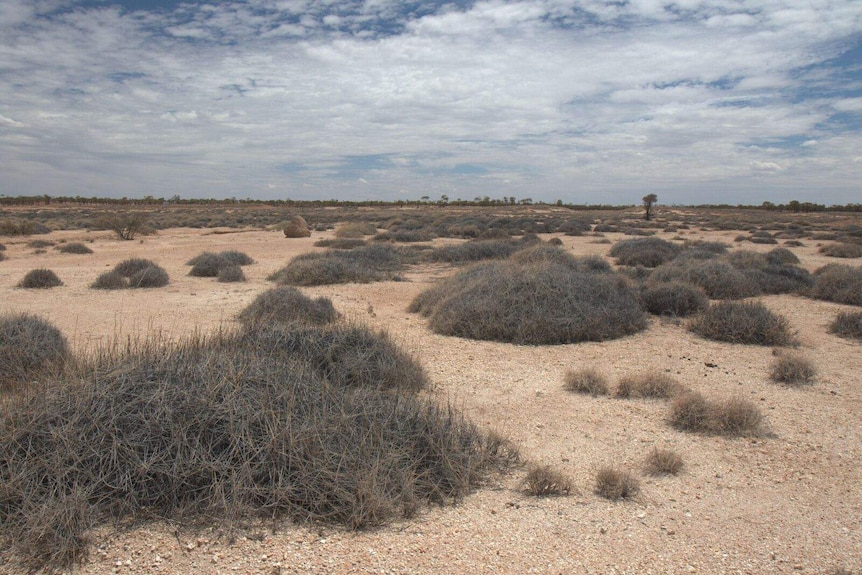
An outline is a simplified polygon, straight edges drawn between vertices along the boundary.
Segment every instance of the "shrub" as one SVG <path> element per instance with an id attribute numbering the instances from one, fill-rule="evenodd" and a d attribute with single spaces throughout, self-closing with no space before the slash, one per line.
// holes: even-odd
<path id="1" fill-rule="evenodd" d="M 156 265 L 151 265 L 132 274 L 129 278 L 129 288 L 154 288 L 167 286 L 169 282 L 169 275 L 164 269 Z"/>
<path id="2" fill-rule="evenodd" d="M 640 484 L 636 477 L 627 471 L 618 469 L 614 467 L 601 467 L 596 474 L 596 480 L 595 493 L 602 497 L 611 500 L 627 499 L 633 497 L 639 493 L 640 489 Z"/>
<path id="3" fill-rule="evenodd" d="M 567 371 L 564 377 L 564 388 L 568 391 L 593 395 L 591 396 L 607 395 L 609 391 L 606 378 L 594 368 L 586 368 L 575 371 L 571 370 Z"/>
<path id="4" fill-rule="evenodd" d="M 430 251 L 428 258 L 433 262 L 442 262 L 456 264 L 496 259 L 505 259 L 526 246 L 524 244 L 510 239 L 481 239 L 464 242 L 460 244 L 443 246 Z"/>
<path id="5" fill-rule="evenodd" d="M 24 384 L 41 378 L 44 374 L 60 367 L 68 357 L 68 347 L 66 339 L 58 329 L 39 316 L 27 313 L 5 313 L 0 316 L 0 392 L 14 391 Z"/>
<path id="6" fill-rule="evenodd" d="M 702 289 L 693 285 L 677 281 L 673 282 L 653 283 L 645 285 L 641 292 L 641 299 L 645 310 L 654 315 L 666 315 L 684 317 L 701 311 L 707 308 L 710 300 Z"/>
<path id="7" fill-rule="evenodd" d="M 386 392 L 375 388 L 349 388 L 329 381 L 310 365 L 279 347 L 270 347 L 272 330 L 261 330 L 262 341 L 251 334 L 217 336 L 159 345 L 149 341 L 120 352 L 102 352 L 82 368 L 76 382 L 63 382 L 0 413 L 0 485 L 4 485 L 0 524 L 3 543 L 30 571 L 64 568 L 86 553 L 88 531 L 104 524 L 134 524 L 154 518 L 218 521 L 229 528 L 234 521 L 251 517 L 323 522 L 358 529 L 413 515 L 423 504 L 452 502 L 476 487 L 492 468 L 501 442 L 487 437 L 450 406 L 439 406 L 414 394 Z"/>
<path id="8" fill-rule="evenodd" d="M 839 264 L 829 264 L 814 271 L 814 283 L 808 294 L 811 298 L 846 304 L 855 305 L 862 305 L 862 268 Z"/>
<path id="9" fill-rule="evenodd" d="M 335 237 L 340 238 L 360 238 L 363 236 L 371 236 L 375 235 L 377 231 L 373 223 L 366 222 L 352 222 L 341 225 L 334 232 Z"/>
<path id="10" fill-rule="evenodd" d="M 818 251 L 826 256 L 842 258 L 857 258 L 862 257 L 862 245 L 851 243 L 836 243 L 827 245 L 821 247 Z"/>
<path id="11" fill-rule="evenodd" d="M 740 299 L 758 295 L 759 289 L 745 274 L 728 263 L 712 259 L 704 260 L 686 258 L 666 263 L 656 269 L 651 276 L 654 281 L 661 282 L 681 281 L 690 283 L 702 288 L 711 299 Z"/>
<path id="12" fill-rule="evenodd" d="M 362 246 L 368 245 L 364 239 L 346 238 L 336 238 L 334 239 L 321 239 L 314 243 L 314 247 L 322 247 L 327 248 L 347 250 Z"/>
<path id="13" fill-rule="evenodd" d="M 219 253 L 219 256 L 230 265 L 243 266 L 250 265 L 255 263 L 253 259 L 245 253 L 235 250 L 227 250 Z"/>
<path id="14" fill-rule="evenodd" d="M 574 490 L 570 479 L 561 473 L 546 465 L 537 465 L 531 467 L 526 476 L 524 482 L 525 488 L 528 494 L 541 497 L 550 496 L 568 495 Z"/>
<path id="15" fill-rule="evenodd" d="M 352 249 L 348 251 L 339 251 L 305 254 L 295 257 L 284 267 L 270 275 L 267 279 L 282 285 L 308 286 L 347 283 L 365 283 L 397 279 L 396 271 L 400 271 L 404 266 L 405 254 L 392 246 L 379 244 Z"/>
<path id="16" fill-rule="evenodd" d="M 199 277 L 217 277 L 220 269 L 224 268 L 229 264 L 227 260 L 223 258 L 218 254 L 209 252 L 205 252 L 190 260 L 192 267 L 189 273 L 190 276 Z"/>
<path id="17" fill-rule="evenodd" d="M 616 258 L 617 264 L 629 266 L 641 265 L 645 267 L 653 268 L 671 260 L 679 254 L 682 249 L 679 245 L 657 238 L 650 237 L 638 239 L 623 240 L 613 245 L 609 253 L 610 256 Z"/>
<path id="18" fill-rule="evenodd" d="M 794 339 L 789 330 L 789 324 L 785 317 L 773 313 L 760 302 L 740 302 L 732 301 L 712 304 L 708 309 L 689 323 L 689 330 L 708 339 L 733 343 L 782 346 L 794 344 Z"/>
<path id="19" fill-rule="evenodd" d="M 555 247 L 562 247 L 563 245 L 563 241 L 558 237 L 553 237 L 548 240 L 548 244 Z"/>
<path id="20" fill-rule="evenodd" d="M 778 243 L 776 239 L 772 237 L 765 237 L 753 236 L 748 238 L 748 241 L 755 244 L 776 244 Z"/>
<path id="21" fill-rule="evenodd" d="M 0 262 L 4 261 L 6 258 L 5 254 L 1 251 L 0 252 Z"/>
<path id="22" fill-rule="evenodd" d="M 229 265 L 218 270 L 217 281 L 224 283 L 243 282 L 247 280 L 242 269 L 239 265 Z"/>
<path id="23" fill-rule="evenodd" d="M 763 417 L 756 405 L 749 401 L 741 398 L 732 398 L 721 401 L 710 401 L 698 392 L 688 392 L 677 397 L 671 405 L 670 420 L 673 427 L 683 431 L 705 433 L 726 436 L 756 436 L 764 433 Z"/>
<path id="24" fill-rule="evenodd" d="M 69 242 L 71 243 L 64 244 L 56 248 L 56 249 L 62 253 L 75 254 L 92 254 L 94 251 L 84 244 L 79 242 Z"/>
<path id="25" fill-rule="evenodd" d="M 44 289 L 51 288 L 64 285 L 56 274 L 52 270 L 41 268 L 30 270 L 25 276 L 17 285 L 17 287 L 31 289 L 29 288 Z"/>
<path id="26" fill-rule="evenodd" d="M 124 277 L 128 278 L 142 270 L 157 265 L 149 259 L 137 258 L 131 258 L 122 261 L 114 267 L 114 271 Z"/>
<path id="27" fill-rule="evenodd" d="M 119 239 L 128 241 L 133 240 L 135 236 L 146 231 L 147 225 L 147 214 L 140 212 L 128 212 L 104 216 L 98 223 L 101 228 L 113 231 Z"/>
<path id="28" fill-rule="evenodd" d="M 654 448 L 647 457 L 644 466 L 646 472 L 651 475 L 676 475 L 683 469 L 684 465 L 682 457 L 676 452 L 672 450 Z"/>
<path id="29" fill-rule="evenodd" d="M 1 252 L 6 250 L 6 246 L 4 244 L 0 243 L 0 252 Z"/>
<path id="30" fill-rule="evenodd" d="M 784 248 L 775 248 L 767 253 L 765 257 L 769 265 L 793 265 L 801 263 L 799 259 L 791 250 Z M 784 245 L 788 245 L 786 241 Z"/>
<path id="31" fill-rule="evenodd" d="M 42 249 L 56 245 L 55 242 L 47 240 L 38 239 L 32 240 L 27 242 L 26 247 L 36 249 Z"/>
<path id="32" fill-rule="evenodd" d="M 403 243 L 428 242 L 435 238 L 435 234 L 429 230 L 398 230 L 396 231 L 389 231 L 378 234 L 372 238 L 376 241 L 389 241 Z"/>
<path id="33" fill-rule="evenodd" d="M 338 314 L 329 298 L 319 297 L 313 300 L 294 287 L 282 286 L 268 290 L 257 296 L 254 301 L 245 308 L 238 314 L 237 319 L 247 327 L 258 326 L 273 323 L 306 323 L 314 325 L 321 325 L 329 323 L 338 318 Z"/>
<path id="34" fill-rule="evenodd" d="M 612 273 L 597 273 L 557 264 L 548 260 L 522 264 L 516 261 L 490 262 L 473 266 L 419 294 L 408 309 L 428 316 L 430 326 L 436 333 L 476 339 L 535 345 L 572 343 L 583 341 L 603 341 L 634 333 L 646 328 L 646 320 L 633 292 L 624 279 Z"/>
<path id="35" fill-rule="evenodd" d="M 128 280 L 121 274 L 113 270 L 100 274 L 90 286 L 93 289 L 105 289 L 107 290 L 122 289 L 129 287 Z"/>
<path id="36" fill-rule="evenodd" d="M 796 384 L 805 384 L 813 382 L 817 370 L 815 366 L 811 361 L 801 354 L 797 353 L 780 353 L 772 363 L 770 376 L 772 380 L 779 383 Z"/>
<path id="37" fill-rule="evenodd" d="M 615 393 L 616 397 L 623 398 L 670 398 L 679 394 L 683 388 L 675 379 L 668 375 L 657 371 L 650 371 L 643 374 L 626 376 L 620 379 Z"/>
<path id="38" fill-rule="evenodd" d="M 862 340 L 862 312 L 840 312 L 830 326 L 829 330 L 840 337 L 853 338 Z"/>

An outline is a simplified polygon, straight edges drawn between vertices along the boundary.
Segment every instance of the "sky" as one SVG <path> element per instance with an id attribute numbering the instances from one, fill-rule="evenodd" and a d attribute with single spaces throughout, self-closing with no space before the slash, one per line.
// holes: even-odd
<path id="1" fill-rule="evenodd" d="M 808 201 L 830 205 L 862 202 L 862 2 L 858 0 L 455 0 L 448 2 L 388 0 L 257 0 L 212 2 L 164 0 L 1 0 L 0 5 L 0 194 L 64 196 L 378 200 L 501 197 L 581 204 L 637 204 L 645 194 L 656 193 L 661 204 L 744 203 Z"/>

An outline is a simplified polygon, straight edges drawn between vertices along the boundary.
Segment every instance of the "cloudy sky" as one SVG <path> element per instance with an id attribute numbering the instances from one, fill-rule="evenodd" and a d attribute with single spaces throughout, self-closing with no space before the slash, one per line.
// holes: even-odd
<path id="1" fill-rule="evenodd" d="M 161 0 L 1 0 L 0 5 L 0 195 L 108 196 L 390 199 L 503 197 L 579 203 L 636 203 L 646 193 L 656 193 L 663 204 L 785 202 L 792 199 L 830 204 L 862 202 L 862 3 L 858 0 L 454 0 L 447 2 L 392 0 L 259 0 L 212 2 Z"/>

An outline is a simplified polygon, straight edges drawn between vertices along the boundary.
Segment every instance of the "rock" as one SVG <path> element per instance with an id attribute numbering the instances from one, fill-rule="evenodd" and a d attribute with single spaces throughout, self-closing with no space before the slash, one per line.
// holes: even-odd
<path id="1" fill-rule="evenodd" d="M 310 237 L 311 233 L 306 222 L 303 217 L 296 215 L 298 216 L 293 216 L 285 226 L 283 231 L 286 238 L 297 238 Z"/>

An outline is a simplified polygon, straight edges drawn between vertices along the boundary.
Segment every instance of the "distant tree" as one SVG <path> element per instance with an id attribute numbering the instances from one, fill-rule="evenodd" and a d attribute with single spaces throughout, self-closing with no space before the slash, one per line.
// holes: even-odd
<path id="1" fill-rule="evenodd" d="M 657 201 L 657 194 L 648 194 L 642 198 L 642 200 L 645 212 L 645 220 L 650 221 L 652 213 L 652 209 L 654 205 Z"/>

